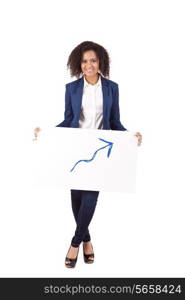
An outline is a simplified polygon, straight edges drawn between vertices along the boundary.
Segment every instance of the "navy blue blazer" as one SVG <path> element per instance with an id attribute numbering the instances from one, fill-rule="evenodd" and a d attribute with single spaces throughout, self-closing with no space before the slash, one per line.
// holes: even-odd
<path id="1" fill-rule="evenodd" d="M 119 91 L 118 84 L 102 76 L 101 77 L 102 88 L 103 96 L 103 129 L 122 130 L 120 131 L 128 130 L 120 123 L 119 102 Z M 83 90 L 84 84 L 84 80 L 83 75 L 81 78 L 67 84 L 66 83 L 65 100 L 65 104 L 64 121 L 55 126 L 57 127 L 67 127 L 78 128 L 80 116 L 82 101 Z"/>

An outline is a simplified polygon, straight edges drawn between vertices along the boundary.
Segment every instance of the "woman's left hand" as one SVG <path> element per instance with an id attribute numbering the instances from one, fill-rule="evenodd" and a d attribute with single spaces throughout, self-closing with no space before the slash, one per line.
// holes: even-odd
<path id="1" fill-rule="evenodd" d="M 141 133 L 137 132 L 133 135 L 136 136 L 138 139 L 138 146 L 140 146 L 142 142 L 142 137 Z"/>

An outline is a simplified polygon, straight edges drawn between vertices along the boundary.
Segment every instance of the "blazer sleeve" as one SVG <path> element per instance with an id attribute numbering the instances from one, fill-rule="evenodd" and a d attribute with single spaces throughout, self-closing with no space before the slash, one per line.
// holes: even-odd
<path id="1" fill-rule="evenodd" d="M 120 119 L 119 102 L 119 88 L 117 83 L 116 85 L 113 89 L 113 103 L 111 108 L 110 119 L 110 126 L 112 130 L 118 130 L 123 131 L 128 130 L 121 124 Z"/>
<path id="2" fill-rule="evenodd" d="M 73 118 L 73 112 L 71 104 L 70 94 L 69 87 L 70 86 L 66 85 L 65 96 L 65 108 L 64 117 L 64 121 L 63 121 L 57 125 L 55 126 L 58 127 L 70 127 L 70 124 Z"/>

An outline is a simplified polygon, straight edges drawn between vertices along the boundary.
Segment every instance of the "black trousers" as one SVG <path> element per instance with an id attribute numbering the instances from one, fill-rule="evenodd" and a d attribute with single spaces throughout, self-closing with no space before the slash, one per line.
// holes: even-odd
<path id="1" fill-rule="evenodd" d="M 76 223 L 76 228 L 75 233 L 72 239 L 71 244 L 73 247 L 78 247 L 82 241 L 86 242 L 91 240 L 89 239 L 91 239 L 88 227 L 92 219 L 96 206 L 99 193 L 99 191 L 91 191 L 75 190 L 71 190 L 71 201 L 72 209 Z"/>

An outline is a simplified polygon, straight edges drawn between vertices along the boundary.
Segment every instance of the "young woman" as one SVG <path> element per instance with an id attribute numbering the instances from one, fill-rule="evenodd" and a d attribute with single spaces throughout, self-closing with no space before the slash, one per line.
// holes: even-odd
<path id="1" fill-rule="evenodd" d="M 90 41 L 85 41 L 74 48 L 69 57 L 67 65 L 70 71 L 71 76 L 78 79 L 70 83 L 66 84 L 64 121 L 57 125 L 56 127 L 64 127 L 118 130 L 128 130 L 120 123 L 119 104 L 119 95 L 118 84 L 108 79 L 109 77 L 109 63 L 110 61 L 108 53 L 105 48 L 98 44 Z M 99 193 L 98 191 L 93 191 L 71 190 L 71 201 L 72 209 L 76 223 L 76 229 L 65 259 L 65 266 L 67 267 L 74 268 L 76 264 L 80 245 L 83 241 L 83 249 L 84 261 L 87 263 L 93 263 L 94 259 L 94 253 L 90 233 L 88 228 L 93 216 L 96 206 Z M 137 132 L 134 134 L 138 139 L 138 147 L 141 143 L 142 139 L 141 133 Z M 40 128 L 35 128 L 35 137 L 36 139 Z"/>

